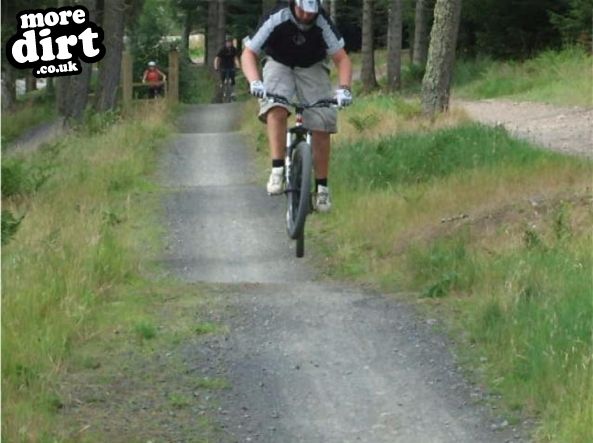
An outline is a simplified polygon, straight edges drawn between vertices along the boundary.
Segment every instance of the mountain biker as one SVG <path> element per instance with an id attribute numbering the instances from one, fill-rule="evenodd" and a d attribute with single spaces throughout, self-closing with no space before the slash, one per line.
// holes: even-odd
<path id="1" fill-rule="evenodd" d="M 222 87 L 226 78 L 230 78 L 232 86 L 235 86 L 235 69 L 240 68 L 240 64 L 238 56 L 238 51 L 233 44 L 233 38 L 227 35 L 224 47 L 219 50 L 214 60 L 214 66 L 215 70 L 220 72 L 220 86 Z"/>
<path id="2" fill-rule="evenodd" d="M 350 88 L 352 67 L 350 59 L 344 49 L 344 39 L 321 6 L 322 0 L 290 0 L 288 5 L 278 5 L 263 17 L 255 33 L 246 39 L 241 61 L 244 74 L 250 84 L 251 95 L 264 99 L 268 92 L 284 96 L 291 100 L 295 94 L 300 102 L 310 103 L 333 95 L 337 99 L 339 106 L 347 106 L 353 101 Z M 317 194 L 315 204 L 318 211 L 327 213 L 331 207 L 328 179 L 330 148 L 330 134 L 337 131 L 337 110 L 328 108 L 306 109 L 304 115 L 304 126 L 313 132 L 314 159 Z M 259 119 L 266 124 L 272 160 L 272 169 L 267 185 L 267 192 L 271 195 L 281 194 L 283 190 L 283 174 L 285 150 L 285 135 L 290 108 L 282 104 L 260 100 Z M 337 69 L 339 86 L 333 93 L 329 76 L 328 56 L 332 59 Z M 263 83 L 258 70 L 257 61 L 263 50 L 266 55 L 263 71 Z"/>
<path id="3" fill-rule="evenodd" d="M 149 98 L 155 98 L 155 96 L 163 94 L 164 85 L 166 80 L 166 76 L 157 66 L 155 61 L 149 61 L 147 65 L 147 69 L 143 73 L 142 83 L 149 85 L 148 90 Z"/>

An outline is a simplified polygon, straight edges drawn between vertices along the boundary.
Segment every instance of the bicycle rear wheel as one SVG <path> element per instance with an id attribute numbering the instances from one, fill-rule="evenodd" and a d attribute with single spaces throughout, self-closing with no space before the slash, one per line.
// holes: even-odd
<path id="1" fill-rule="evenodd" d="M 312 164 L 312 154 L 310 145 L 304 142 L 300 142 L 293 150 L 292 157 L 291 173 L 288 180 L 287 199 L 287 231 L 290 238 L 297 240 L 297 256 L 302 256 L 304 253 L 304 227 L 307 216 L 309 212 L 310 204 L 311 178 Z"/>
<path id="2" fill-rule="evenodd" d="M 223 92 L 223 103 L 227 103 L 230 102 L 230 83 L 227 78 L 224 83 Z"/>

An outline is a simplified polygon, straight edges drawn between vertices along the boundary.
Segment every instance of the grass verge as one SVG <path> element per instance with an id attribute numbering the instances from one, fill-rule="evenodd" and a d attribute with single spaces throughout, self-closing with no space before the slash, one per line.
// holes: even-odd
<path id="1" fill-rule="evenodd" d="M 179 382 L 187 372 L 187 360 L 170 356 L 191 337 L 198 337 L 196 326 L 205 322 L 198 314 L 205 299 L 203 290 L 155 278 L 156 270 L 151 263 L 161 246 L 162 231 L 155 219 L 159 214 L 161 193 L 151 178 L 155 170 L 160 145 L 171 131 L 164 103 L 149 103 L 138 108 L 124 118 L 111 114 L 96 116 L 84 128 L 26 157 L 14 158 L 3 164 L 3 184 L 2 313 L 2 441 L 137 441 L 143 437 L 166 436 L 167 428 L 150 413 L 156 409 L 157 418 L 170 419 L 170 408 L 183 409 L 191 426 L 179 429 L 179 436 L 202 435 L 207 441 L 216 432 L 202 409 L 196 421 L 197 397 Z M 6 232 L 6 213 L 19 222 Z M 179 392 L 169 392 L 156 386 L 179 387 Z M 143 402 L 144 410 L 131 400 Z M 163 374 L 170 378 L 161 386 Z"/>
<path id="2" fill-rule="evenodd" d="M 475 100 L 495 98 L 506 98 L 521 101 L 530 101 L 543 102 L 565 106 L 578 106 L 589 107 L 593 106 L 593 82 L 591 74 L 592 56 L 580 47 L 569 47 L 559 51 L 550 50 L 542 52 L 534 58 L 523 61 L 499 61 L 484 57 L 473 59 L 461 59 L 456 60 L 452 89 L 452 95 L 459 98 Z M 423 74 L 423 68 L 410 64 L 408 51 L 403 51 L 402 56 L 402 95 L 411 96 L 420 93 Z M 380 85 L 385 90 L 386 60 L 386 50 L 376 50 L 375 55 L 376 74 Z M 352 53 L 353 73 L 359 73 L 361 68 L 361 53 Z M 360 81 L 354 81 L 354 96 L 356 101 L 362 89 Z M 337 79 L 334 72 L 332 79 Z"/>
<path id="3" fill-rule="evenodd" d="M 477 99 L 507 97 L 524 101 L 539 101 L 560 105 L 593 107 L 593 81 L 591 75 L 592 57 L 579 46 L 558 51 L 546 51 L 531 59 L 521 62 L 506 61 L 499 62 L 486 58 L 479 58 L 475 60 L 461 60 L 456 63 L 453 79 L 454 83 L 453 88 L 454 94 L 462 98 Z"/>
<path id="4" fill-rule="evenodd" d="M 488 383 L 491 390 L 501 394 L 510 423 L 524 416 L 537 416 L 541 421 L 535 434 L 540 441 L 584 442 L 593 440 L 590 427 L 593 400 L 592 385 L 591 331 L 593 327 L 591 232 L 591 163 L 538 149 L 510 137 L 505 131 L 468 123 L 431 132 L 409 133 L 369 140 L 342 138 L 332 155 L 332 183 L 335 211 L 328 217 L 313 217 L 314 235 L 325 251 L 327 268 L 331 275 L 380 285 L 383 291 L 411 293 L 412 300 L 441 315 L 458 341 L 465 362 L 479 379 Z"/>

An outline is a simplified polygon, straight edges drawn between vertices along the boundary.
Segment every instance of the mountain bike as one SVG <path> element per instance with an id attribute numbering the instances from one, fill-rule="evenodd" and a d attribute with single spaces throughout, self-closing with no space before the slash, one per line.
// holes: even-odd
<path id="1" fill-rule="evenodd" d="M 222 103 L 229 103 L 233 101 L 233 86 L 230 77 L 226 77 L 221 87 L 221 97 Z"/>
<path id="2" fill-rule="evenodd" d="M 295 125 L 287 129 L 286 140 L 285 175 L 285 193 L 287 197 L 287 210 L 286 214 L 287 232 L 290 238 L 296 240 L 296 257 L 304 257 L 304 243 L 305 237 L 304 230 L 306 218 L 314 209 L 313 200 L 315 193 L 313 189 L 314 184 L 312 171 L 313 167 L 312 150 L 312 132 L 303 126 L 303 113 L 306 109 L 326 107 L 337 107 L 337 101 L 333 99 L 323 99 L 310 104 L 292 102 L 283 96 L 268 93 L 267 97 L 271 102 L 284 104 L 295 109 Z"/>
<path id="3" fill-rule="evenodd" d="M 155 84 L 149 85 L 148 92 L 148 98 L 151 99 L 157 99 L 162 97 L 164 92 L 164 82 L 160 82 Z"/>
<path id="4" fill-rule="evenodd" d="M 227 73 L 231 70 L 226 70 L 227 72 L 224 76 L 224 80 L 220 85 L 220 98 L 222 103 L 229 103 L 235 100 L 233 95 L 234 89 L 232 82 L 230 73 Z"/>

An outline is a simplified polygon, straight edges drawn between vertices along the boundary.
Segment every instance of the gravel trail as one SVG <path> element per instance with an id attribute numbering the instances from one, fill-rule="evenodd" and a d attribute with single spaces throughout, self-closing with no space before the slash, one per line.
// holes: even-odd
<path id="1" fill-rule="evenodd" d="M 454 101 L 452 105 L 464 108 L 472 119 L 490 125 L 500 125 L 505 127 L 511 134 L 534 142 L 546 148 L 564 153 L 589 157 L 593 157 L 593 109 L 577 107 L 561 107 L 542 103 L 530 102 L 520 102 L 498 99 L 471 101 Z"/>
<path id="2" fill-rule="evenodd" d="M 362 288 L 321 280 L 309 259 L 294 259 L 294 245 L 286 237 L 284 223 L 284 197 L 267 197 L 250 149 L 237 131 L 241 104 L 194 106 L 181 119 L 179 132 L 163 160 L 163 180 L 171 191 L 166 200 L 169 234 L 167 263 L 172 272 L 187 281 L 210 283 L 226 307 L 223 320 L 229 327 L 229 335 L 213 336 L 198 344 L 187 344 L 183 356 L 190 366 L 225 374 L 232 388 L 219 393 L 218 420 L 232 442 L 408 442 L 491 442 L 528 441 L 519 433 L 484 405 L 484 393 L 462 379 L 448 341 L 435 331 L 438 319 L 420 320 L 405 303 Z"/>

